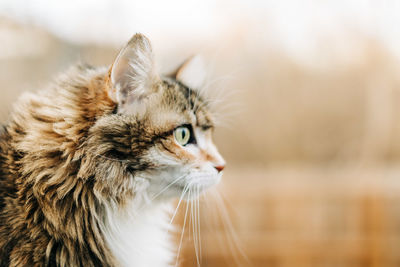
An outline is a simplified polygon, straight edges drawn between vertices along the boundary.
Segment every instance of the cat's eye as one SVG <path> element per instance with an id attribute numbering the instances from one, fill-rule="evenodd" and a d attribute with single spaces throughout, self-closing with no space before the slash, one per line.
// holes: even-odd
<path id="1" fill-rule="evenodd" d="M 191 131 L 188 127 L 184 126 L 180 126 L 174 130 L 174 135 L 175 139 L 180 145 L 184 146 L 189 143 L 189 141 L 193 138 L 191 135 Z"/>

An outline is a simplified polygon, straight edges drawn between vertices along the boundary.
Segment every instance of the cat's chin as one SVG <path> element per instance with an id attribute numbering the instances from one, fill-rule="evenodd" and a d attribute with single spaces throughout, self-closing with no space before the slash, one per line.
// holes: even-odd
<path id="1" fill-rule="evenodd" d="M 149 173 L 143 176 L 154 178 L 152 179 L 145 179 L 149 184 L 146 186 L 149 199 L 153 202 L 162 202 L 172 200 L 177 198 L 188 199 L 192 199 L 197 197 L 220 182 L 222 176 L 222 172 L 216 172 L 213 167 L 211 170 L 199 172 L 191 172 L 184 174 L 169 168 L 168 171 L 154 172 L 149 175 Z M 181 178 L 174 178 L 179 177 Z"/>
<path id="2" fill-rule="evenodd" d="M 176 190 L 176 194 L 175 197 L 179 197 L 179 198 L 183 196 L 184 199 L 188 199 L 188 200 L 197 198 L 198 197 L 203 193 L 207 191 L 210 188 L 217 185 L 220 181 L 222 176 L 222 174 L 218 174 L 211 176 L 203 177 L 199 179 L 194 178 L 193 180 L 189 181 L 185 184 L 178 184 L 172 189 Z"/>

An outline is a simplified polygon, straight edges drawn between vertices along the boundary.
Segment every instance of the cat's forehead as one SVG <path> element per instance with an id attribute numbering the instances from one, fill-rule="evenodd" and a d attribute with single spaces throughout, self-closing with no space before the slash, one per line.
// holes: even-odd
<path id="1" fill-rule="evenodd" d="M 172 79 L 166 78 L 161 82 L 162 90 L 162 106 L 166 107 L 166 109 L 173 113 L 181 119 L 186 120 L 187 123 L 191 123 L 198 127 L 207 128 L 213 127 L 213 119 L 210 111 L 206 101 L 202 97 L 197 90 L 194 90 L 177 81 Z"/>

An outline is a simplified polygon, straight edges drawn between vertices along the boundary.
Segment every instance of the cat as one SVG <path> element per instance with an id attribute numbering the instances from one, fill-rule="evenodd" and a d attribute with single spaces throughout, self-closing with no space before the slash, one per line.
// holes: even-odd
<path id="1" fill-rule="evenodd" d="M 226 163 L 211 140 L 215 119 L 199 89 L 204 79 L 204 65 L 198 57 L 187 60 L 173 75 L 161 76 L 156 71 L 150 41 L 143 34 L 135 34 L 118 55 L 110 68 L 95 68 L 88 65 L 80 65 L 72 68 L 45 90 L 23 94 L 14 106 L 8 122 L 2 128 L 0 135 L 0 266 L 123 266 L 148 267 L 169 266 L 173 263 L 176 251 L 167 233 L 170 219 L 168 211 L 172 200 L 190 191 L 196 194 L 218 183 Z"/>

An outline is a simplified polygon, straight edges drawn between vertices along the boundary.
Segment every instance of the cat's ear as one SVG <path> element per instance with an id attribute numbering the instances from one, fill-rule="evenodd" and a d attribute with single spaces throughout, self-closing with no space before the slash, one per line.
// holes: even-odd
<path id="1" fill-rule="evenodd" d="M 197 55 L 190 58 L 183 63 L 176 71 L 173 75 L 175 79 L 179 81 L 189 87 L 195 89 L 201 88 L 204 84 L 207 76 L 206 65 L 202 56 Z"/>
<path id="2" fill-rule="evenodd" d="M 109 72 L 111 84 L 109 91 L 110 98 L 122 108 L 150 94 L 154 89 L 154 85 L 159 79 L 156 73 L 150 41 L 143 34 L 135 34 L 120 52 L 113 64 Z"/>

